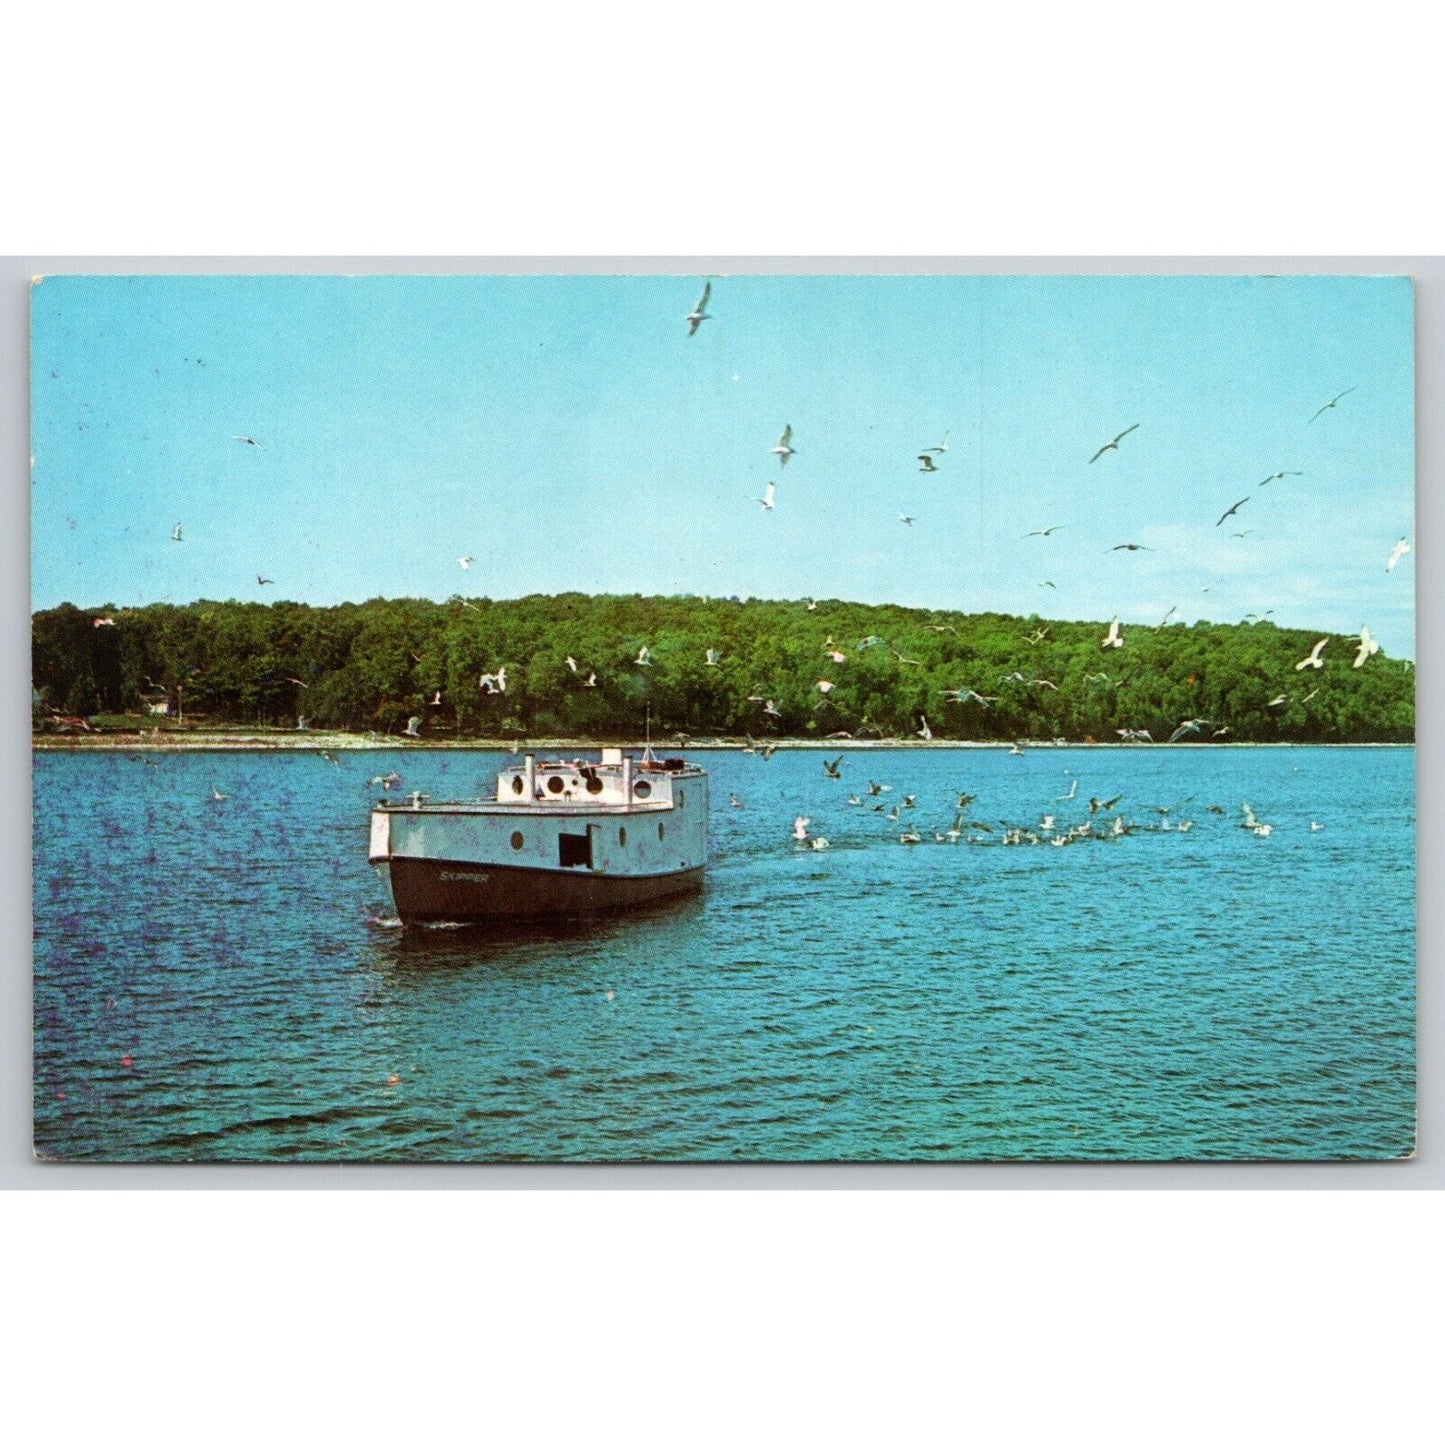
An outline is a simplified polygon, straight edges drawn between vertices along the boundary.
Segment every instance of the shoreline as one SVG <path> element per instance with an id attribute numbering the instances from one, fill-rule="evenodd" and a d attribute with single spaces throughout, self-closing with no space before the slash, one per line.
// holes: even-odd
<path id="1" fill-rule="evenodd" d="M 590 739 L 541 737 L 513 741 L 410 739 L 394 736 L 378 738 L 348 733 L 269 734 L 237 729 L 194 734 L 130 735 L 120 734 L 32 735 L 32 753 L 169 751 L 230 752 L 415 751 L 501 753 L 548 753 L 597 751 L 608 745 L 638 751 L 648 745 L 644 739 L 609 743 Z M 700 739 L 666 739 L 652 743 L 654 753 L 742 751 L 767 744 L 779 751 L 848 752 L 878 750 L 1011 750 L 1013 742 L 906 738 L 868 739 L 759 739 L 750 744 L 744 739 L 708 737 Z M 1416 742 L 1301 743 L 1297 742 L 1143 742 L 1020 740 L 1023 751 L 1190 749 L 1329 748 L 1415 748 Z"/>

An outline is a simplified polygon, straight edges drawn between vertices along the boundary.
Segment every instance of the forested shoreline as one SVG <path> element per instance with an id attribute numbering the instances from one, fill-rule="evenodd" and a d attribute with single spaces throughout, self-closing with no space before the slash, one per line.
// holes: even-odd
<path id="1" fill-rule="evenodd" d="M 769 601 L 692 597 L 592 596 L 570 593 L 514 599 L 380 599 L 331 607 L 211 601 L 121 609 L 60 606 L 32 614 L 33 703 L 37 728 L 65 717 L 132 714 L 216 725 L 332 729 L 387 735 L 404 733 L 415 717 L 419 736 L 446 739 L 540 736 L 606 740 L 639 737 L 649 719 L 655 734 L 858 739 L 919 736 L 976 741 L 1047 738 L 1114 742 L 1126 729 L 1162 742 L 1186 720 L 1200 720 L 1190 742 L 1408 743 L 1414 740 L 1414 665 L 1379 652 L 1355 667 L 1359 637 L 1276 627 L 1270 620 L 1121 627 L 1121 647 L 1104 648 L 1109 621 L 1063 621 L 824 600 Z M 1320 668 L 1296 667 L 1325 636 Z"/>

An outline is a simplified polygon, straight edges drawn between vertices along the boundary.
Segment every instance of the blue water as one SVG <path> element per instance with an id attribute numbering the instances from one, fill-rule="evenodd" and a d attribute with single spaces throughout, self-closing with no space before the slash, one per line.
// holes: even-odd
<path id="1" fill-rule="evenodd" d="M 712 774 L 712 862 L 704 895 L 601 922 L 418 934 L 396 927 L 385 877 L 366 863 L 369 777 L 390 770 L 437 799 L 491 787 L 501 754 L 390 751 L 314 754 L 45 754 L 35 757 L 35 1145 L 42 1157 L 114 1160 L 1219 1160 L 1395 1157 L 1412 1151 L 1415 1137 L 1414 758 L 1407 749 L 1174 749 L 903 750 L 845 754 L 842 782 L 825 780 L 818 752 L 694 754 Z M 1071 846 L 999 846 L 1000 822 L 1034 825 L 1050 811 L 1061 828 L 1089 817 L 1086 800 L 1121 795 L 1115 813 L 1152 830 Z M 845 800 L 872 779 L 916 796 L 920 846 L 899 845 L 900 825 Z M 952 822 L 959 788 L 978 795 L 965 816 L 993 824 L 986 846 L 934 842 Z M 800 811 L 833 846 L 799 851 L 789 833 Z M 1242 800 L 1274 831 L 1262 838 L 1240 827 Z"/>

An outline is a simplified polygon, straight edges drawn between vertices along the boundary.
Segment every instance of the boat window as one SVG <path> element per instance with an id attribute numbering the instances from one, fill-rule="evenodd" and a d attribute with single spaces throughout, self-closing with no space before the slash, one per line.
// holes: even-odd
<path id="1" fill-rule="evenodd" d="M 512 782 L 512 791 L 516 794 L 520 795 L 524 790 L 524 782 L 522 776 L 518 775 L 513 777 Z"/>
<path id="2" fill-rule="evenodd" d="M 510 844 L 513 850 L 521 850 L 524 844 L 523 834 L 519 831 L 514 831 L 510 837 Z"/>
<path id="3" fill-rule="evenodd" d="M 592 861 L 590 835 L 585 833 L 578 835 L 563 833 L 559 835 L 559 867 L 590 867 Z"/>
<path id="4" fill-rule="evenodd" d="M 619 828 L 618 839 L 619 837 L 619 845 L 625 848 L 627 841 L 627 834 L 625 826 Z"/>
<path id="5" fill-rule="evenodd" d="M 659 821 L 658 828 L 658 836 L 660 841 L 665 837 L 665 825 Z"/>
<path id="6" fill-rule="evenodd" d="M 547 787 L 550 792 L 554 794 L 562 793 L 564 786 L 564 781 L 561 776 L 555 775 L 548 779 Z"/>
<path id="7" fill-rule="evenodd" d="M 595 794 L 600 793 L 603 789 L 603 784 L 600 778 L 594 775 L 587 778 L 586 789 L 589 794 Z"/>
<path id="8" fill-rule="evenodd" d="M 640 780 L 634 784 L 634 794 L 636 798 L 645 799 L 651 796 L 651 786 L 646 780 Z"/>

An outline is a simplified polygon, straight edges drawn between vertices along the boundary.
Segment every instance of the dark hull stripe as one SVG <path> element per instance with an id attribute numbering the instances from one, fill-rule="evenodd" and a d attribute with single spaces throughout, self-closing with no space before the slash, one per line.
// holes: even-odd
<path id="1" fill-rule="evenodd" d="M 703 867 L 652 877 L 631 877 L 593 873 L 588 870 L 560 871 L 395 857 L 389 860 L 391 887 L 398 915 L 404 924 L 477 921 L 492 918 L 532 915 L 585 913 L 621 909 L 700 890 L 703 885 Z"/>

